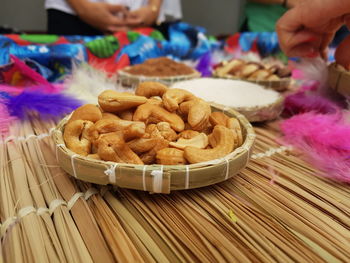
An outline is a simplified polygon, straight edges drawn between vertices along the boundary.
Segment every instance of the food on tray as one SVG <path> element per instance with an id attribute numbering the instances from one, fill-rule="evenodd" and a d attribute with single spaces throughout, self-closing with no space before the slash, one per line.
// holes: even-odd
<path id="1" fill-rule="evenodd" d="M 68 148 L 76 153 L 93 159 L 132 164 L 157 164 L 173 165 L 190 164 L 208 161 L 223 157 L 231 152 L 243 143 L 243 135 L 239 121 L 226 115 L 222 112 L 212 112 L 209 104 L 188 91 L 180 89 L 170 89 L 162 84 L 151 82 L 144 82 L 136 89 L 136 95 L 129 93 L 122 93 L 110 90 L 102 92 L 99 97 L 99 106 L 85 105 L 75 110 L 66 124 L 64 131 L 64 140 Z"/>
<path id="2" fill-rule="evenodd" d="M 225 77 L 229 76 L 234 77 L 238 79 L 256 80 L 278 81 L 282 79 L 291 77 L 291 71 L 287 67 L 276 65 L 270 65 L 259 62 L 252 62 L 246 61 L 239 59 L 234 59 L 228 62 L 223 62 L 218 65 L 215 70 L 215 75 L 219 77 Z"/>
<path id="3" fill-rule="evenodd" d="M 184 89 L 205 101 L 207 101 L 235 109 L 247 117 L 248 121 L 263 121 L 275 119 L 280 113 L 283 107 L 283 97 L 276 91 L 264 88 L 263 86 L 248 82 L 239 80 L 212 78 L 202 78 L 198 79 L 190 80 L 175 83 L 172 87 L 174 89 Z M 219 112 L 209 113 L 198 103 L 192 106 L 190 111 L 194 111 L 197 108 L 201 108 L 194 116 L 199 119 L 200 113 L 204 116 L 203 120 L 207 120 L 206 118 L 208 115 L 211 125 L 226 125 L 226 117 Z M 182 103 L 180 107 L 180 111 L 183 111 L 186 105 L 193 102 L 193 100 L 190 102 Z M 188 117 L 188 121 L 190 124 L 192 120 L 189 113 Z"/>
<path id="4" fill-rule="evenodd" d="M 161 57 L 159 58 L 147 59 L 144 63 L 128 67 L 123 71 L 133 75 L 153 77 L 167 77 L 176 76 L 189 75 L 195 73 L 196 71 L 190 67 L 182 63 L 179 63 L 165 57 Z"/>

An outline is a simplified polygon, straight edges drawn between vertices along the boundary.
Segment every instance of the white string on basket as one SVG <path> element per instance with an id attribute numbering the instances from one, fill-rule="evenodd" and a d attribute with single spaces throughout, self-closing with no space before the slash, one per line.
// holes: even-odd
<path id="1" fill-rule="evenodd" d="M 89 188 L 85 193 L 81 192 L 75 193 L 68 202 L 61 199 L 56 199 L 52 200 L 48 207 L 42 207 L 36 208 L 32 206 L 23 207 L 18 211 L 17 216 L 13 216 L 6 219 L 0 226 L 0 238 L 3 238 L 8 229 L 13 225 L 19 222 L 23 218 L 31 213 L 35 213 L 39 216 L 43 215 L 43 214 L 47 213 L 51 216 L 55 211 L 55 210 L 61 206 L 66 206 L 69 211 L 70 211 L 78 200 L 82 197 L 86 201 L 92 196 L 100 192 L 95 188 Z"/>
<path id="2" fill-rule="evenodd" d="M 116 182 L 116 169 L 118 165 L 118 163 L 115 163 L 113 164 L 103 172 L 109 177 L 109 181 L 111 184 L 115 184 Z"/>
<path id="3" fill-rule="evenodd" d="M 142 178 L 143 190 L 146 191 L 146 175 L 147 165 L 144 165 L 142 174 Z"/>
<path id="4" fill-rule="evenodd" d="M 283 153 L 287 151 L 291 150 L 294 148 L 291 146 L 281 146 L 277 148 L 271 148 L 265 152 L 261 153 L 254 154 L 250 157 L 253 159 L 260 159 L 266 157 L 270 157 L 275 154 L 279 153 Z"/>
<path id="5" fill-rule="evenodd" d="M 157 193 L 161 193 L 162 189 L 163 175 L 163 165 L 161 165 L 160 170 L 153 170 L 151 173 L 151 174 L 153 177 L 153 192 Z"/>
<path id="6" fill-rule="evenodd" d="M 71 155 L 71 163 L 73 171 L 73 174 L 75 178 L 77 178 L 75 166 L 74 162 L 75 158 L 79 156 L 78 154 L 75 154 Z"/>
<path id="7" fill-rule="evenodd" d="M 63 147 L 66 145 L 62 144 L 57 144 L 56 147 L 56 158 L 57 162 L 59 162 L 58 157 L 58 149 L 59 147 Z"/>
<path id="8" fill-rule="evenodd" d="M 225 159 L 226 165 L 226 172 L 225 179 L 226 181 L 229 177 L 229 161 L 226 157 Z"/>
<path id="9" fill-rule="evenodd" d="M 190 169 L 188 165 L 186 165 L 186 170 L 185 185 L 185 189 L 188 189 L 189 187 L 189 173 Z"/>

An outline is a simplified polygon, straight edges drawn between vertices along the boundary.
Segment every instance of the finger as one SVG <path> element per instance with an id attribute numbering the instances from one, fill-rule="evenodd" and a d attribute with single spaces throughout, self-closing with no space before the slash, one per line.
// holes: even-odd
<path id="1" fill-rule="evenodd" d="M 299 13 L 298 8 L 293 8 L 285 13 L 279 20 L 276 25 L 276 29 L 278 36 L 281 49 L 289 56 L 290 51 L 302 43 L 313 42 L 320 41 L 321 36 L 318 34 L 309 30 L 304 29 L 303 24 L 299 21 L 302 21 Z"/>
<path id="2" fill-rule="evenodd" d="M 127 12 L 127 8 L 124 6 L 123 5 L 119 5 L 107 4 L 108 11 L 109 9 L 112 12 Z"/>
<path id="3" fill-rule="evenodd" d="M 130 28 L 126 26 L 111 26 L 107 27 L 107 29 L 108 31 L 113 33 L 115 32 L 119 32 L 121 31 L 126 32 L 130 30 Z"/>
<path id="4" fill-rule="evenodd" d="M 129 26 L 138 26 L 142 24 L 143 22 L 141 18 L 139 17 L 134 16 L 132 17 L 128 17 L 126 21 L 126 24 Z"/>
<path id="5" fill-rule="evenodd" d="M 319 51 L 319 47 L 316 47 L 311 44 L 313 43 L 302 43 L 293 47 L 289 50 L 287 55 L 290 57 L 305 57 L 312 58 L 316 57 L 320 55 Z"/>
<path id="6" fill-rule="evenodd" d="M 350 35 L 346 37 L 338 46 L 335 53 L 335 59 L 337 63 L 341 65 L 347 69 L 349 69 L 350 61 L 350 47 L 349 49 L 350 41 Z"/>

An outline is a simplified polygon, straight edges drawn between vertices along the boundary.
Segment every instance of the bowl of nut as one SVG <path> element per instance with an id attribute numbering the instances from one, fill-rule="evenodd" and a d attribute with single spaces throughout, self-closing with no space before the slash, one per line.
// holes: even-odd
<path id="1" fill-rule="evenodd" d="M 126 88 L 130 88 L 134 89 L 140 83 L 146 81 L 154 81 L 161 82 L 167 85 L 169 85 L 178 81 L 186 80 L 200 77 L 201 75 L 198 71 L 184 64 L 165 57 L 147 59 L 144 63 L 127 67 L 123 69 L 118 71 L 118 82 L 122 87 Z"/>
<path id="2" fill-rule="evenodd" d="M 89 182 L 103 185 L 110 184 L 125 188 L 134 189 L 158 193 L 168 193 L 173 190 L 191 189 L 210 185 L 227 180 L 236 174 L 245 167 L 249 160 L 255 138 L 255 134 L 252 126 L 243 115 L 233 110 L 224 110 L 213 106 L 189 92 L 181 89 L 170 89 L 162 83 L 154 82 L 144 82 L 139 84 L 134 94 L 112 90 L 106 90 L 98 96 L 99 105 L 87 104 L 82 106 L 61 121 L 53 132 L 53 136 L 56 146 L 57 158 L 60 165 L 66 172 L 78 179 Z"/>
<path id="3" fill-rule="evenodd" d="M 238 59 L 234 59 L 229 61 L 225 61 L 217 65 L 213 73 L 214 76 L 220 78 L 225 78 L 237 80 L 243 80 L 251 82 L 279 91 L 283 91 L 287 89 L 291 84 L 291 71 L 285 66 L 274 64 L 272 65 L 260 62 L 255 62 Z"/>

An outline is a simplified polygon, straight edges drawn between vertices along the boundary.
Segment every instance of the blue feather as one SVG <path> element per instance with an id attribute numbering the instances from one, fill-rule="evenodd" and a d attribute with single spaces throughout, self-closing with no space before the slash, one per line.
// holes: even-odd
<path id="1" fill-rule="evenodd" d="M 28 112 L 35 111 L 39 113 L 42 118 L 61 117 L 71 112 L 78 107 L 82 105 L 82 102 L 78 100 L 63 94 L 49 94 L 36 91 L 23 91 L 20 95 L 9 98 L 6 102 L 10 115 L 18 117 L 20 119 L 26 119 L 28 116 Z"/>

